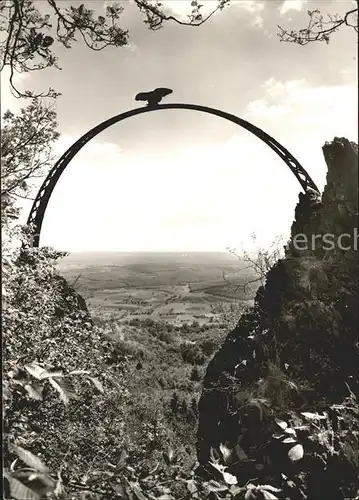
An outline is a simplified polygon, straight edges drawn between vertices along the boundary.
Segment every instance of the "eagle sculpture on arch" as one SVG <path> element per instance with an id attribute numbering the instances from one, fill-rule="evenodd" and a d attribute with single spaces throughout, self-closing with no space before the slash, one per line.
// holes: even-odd
<path id="1" fill-rule="evenodd" d="M 135 100 L 138 101 L 147 101 L 147 106 L 149 107 L 153 107 L 157 106 L 162 99 L 164 97 L 172 93 L 174 91 L 168 88 L 156 88 L 155 90 L 148 92 L 143 92 L 139 93 L 135 96 Z"/>

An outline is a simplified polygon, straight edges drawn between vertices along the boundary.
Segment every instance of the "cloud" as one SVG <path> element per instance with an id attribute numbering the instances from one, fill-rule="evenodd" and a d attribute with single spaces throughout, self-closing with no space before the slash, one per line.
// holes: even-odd
<path id="1" fill-rule="evenodd" d="M 264 3 L 257 0 L 242 0 L 238 1 L 238 0 L 234 2 L 234 6 L 235 5 L 249 12 L 258 12 L 263 11 L 265 6 Z"/>
<path id="2" fill-rule="evenodd" d="M 255 17 L 253 22 L 253 26 L 259 26 L 262 30 L 264 27 L 264 19 L 259 15 Z"/>
<path id="3" fill-rule="evenodd" d="M 255 124 L 274 137 L 296 157 L 299 162 L 308 172 L 320 189 L 324 188 L 327 168 L 323 156 L 321 148 L 326 141 L 331 141 L 335 137 L 346 137 L 351 140 L 356 140 L 357 134 L 357 105 L 358 99 L 356 83 L 337 85 L 311 85 L 304 79 L 282 81 L 270 76 L 262 85 L 263 91 L 259 99 L 249 102 L 247 106 L 244 118 Z"/>
<path id="4" fill-rule="evenodd" d="M 263 21 L 259 13 L 263 11 L 265 6 L 263 2 L 256 0 L 232 0 L 229 6 L 237 8 L 252 14 L 256 14 L 254 21 L 254 25 L 261 25 Z M 191 0 L 163 0 L 164 7 L 170 9 L 175 16 L 182 21 L 188 21 L 188 15 L 190 15 L 192 11 Z M 200 11 L 203 17 L 205 17 L 218 8 L 218 0 L 206 0 L 198 3 L 202 5 Z"/>
<path id="5" fill-rule="evenodd" d="M 253 17 L 250 25 L 253 27 L 257 26 L 268 34 L 267 30 L 264 30 L 264 20 L 261 14 L 264 11 L 265 5 L 263 2 L 256 0 L 238 0 L 234 2 L 233 1 L 233 5 L 240 9 L 241 9 L 248 13 L 253 14 Z"/>
<path id="6" fill-rule="evenodd" d="M 356 84 L 310 86 L 305 79 L 294 80 L 285 82 L 279 81 L 272 77 L 263 83 L 262 87 L 265 94 L 264 98 L 250 102 L 247 106 L 246 115 L 252 119 L 274 119 L 286 116 L 285 127 L 294 131 L 297 126 L 302 133 L 310 134 L 319 127 L 330 136 L 334 133 L 354 136 L 356 129 L 357 88 Z"/>
<path id="7" fill-rule="evenodd" d="M 284 89 L 284 86 L 282 82 L 278 81 L 273 77 L 272 77 L 267 80 L 266 80 L 262 86 L 265 90 L 267 94 L 268 94 L 272 97 L 274 97 L 278 96 L 282 94 Z"/>
<path id="8" fill-rule="evenodd" d="M 247 107 L 247 113 L 251 116 L 256 117 L 254 118 L 260 117 L 271 118 L 276 119 L 285 116 L 289 111 L 288 107 L 284 105 L 271 105 L 265 100 L 262 99 L 260 100 L 251 101 Z"/>
<path id="9" fill-rule="evenodd" d="M 307 3 L 307 0 L 285 0 L 280 8 L 280 14 L 281 16 L 291 10 L 301 11 L 306 3 Z"/>

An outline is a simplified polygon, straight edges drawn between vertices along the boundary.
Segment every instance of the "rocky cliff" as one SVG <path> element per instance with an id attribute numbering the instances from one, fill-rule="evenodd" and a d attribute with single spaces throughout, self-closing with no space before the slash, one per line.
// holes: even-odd
<path id="1" fill-rule="evenodd" d="M 211 475 L 216 469 L 207 464 L 215 459 L 222 461 L 228 472 L 236 476 L 240 486 L 248 482 L 273 485 L 281 492 L 272 497 L 256 496 L 252 498 L 333 499 L 356 498 L 359 485 L 359 407 L 357 401 L 359 397 L 358 302 L 358 266 L 357 243 L 358 207 L 358 151 L 356 145 L 343 138 L 335 138 L 333 142 L 324 144 L 323 153 L 328 167 L 327 182 L 321 199 L 314 193 L 300 194 L 285 256 L 267 274 L 265 286 L 258 290 L 253 309 L 241 317 L 235 329 L 229 333 L 222 347 L 208 366 L 199 406 L 198 448 L 199 472 Z"/>

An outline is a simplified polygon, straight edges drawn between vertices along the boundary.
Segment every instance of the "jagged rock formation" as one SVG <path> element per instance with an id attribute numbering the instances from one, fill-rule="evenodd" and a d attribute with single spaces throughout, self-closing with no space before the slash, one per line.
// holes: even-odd
<path id="1" fill-rule="evenodd" d="M 198 472 L 209 473 L 207 463 L 224 442 L 228 449 L 235 450 L 236 460 L 225 463 L 242 485 L 256 476 L 263 484 L 273 484 L 283 490 L 280 498 L 330 500 L 354 498 L 359 487 L 359 407 L 354 397 L 359 398 L 358 306 L 358 259 L 356 241 L 358 219 L 358 151 L 356 145 L 343 138 L 335 138 L 333 142 L 324 144 L 323 151 L 328 168 L 327 181 L 321 200 L 300 194 L 285 256 L 268 273 L 265 286 L 258 290 L 253 308 L 241 317 L 236 328 L 229 334 L 221 349 L 209 364 L 199 405 L 198 459 L 201 466 Z M 297 443 L 305 449 L 303 458 L 290 458 L 287 451 Z M 295 244 L 298 234 L 307 235 L 309 246 Z M 286 425 L 291 428 L 286 441 L 276 436 Z M 330 238 L 317 237 L 311 246 L 312 235 L 331 234 Z M 275 423 L 274 416 L 283 420 L 282 428 Z M 307 418 L 300 413 L 307 412 Z M 345 233 L 352 236 L 341 237 Z M 342 242 L 346 249 L 340 248 Z"/>

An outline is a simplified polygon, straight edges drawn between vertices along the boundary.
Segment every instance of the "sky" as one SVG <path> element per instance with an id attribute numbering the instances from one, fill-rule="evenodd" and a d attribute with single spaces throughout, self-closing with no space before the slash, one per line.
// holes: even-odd
<path id="1" fill-rule="evenodd" d="M 18 78 L 18 87 L 44 91 L 50 86 L 63 94 L 56 102 L 61 137 L 54 147 L 58 157 L 88 130 L 112 116 L 143 105 L 133 99 L 136 93 L 169 86 L 174 92 L 162 102 L 199 104 L 223 110 L 249 121 L 272 136 L 291 152 L 308 172 L 322 191 L 327 173 L 321 146 L 336 136 L 357 140 L 357 42 L 354 30 L 344 29 L 334 34 L 329 44 L 316 43 L 303 46 L 278 41 L 277 24 L 289 29 L 305 28 L 308 18 L 307 10 L 318 8 L 324 13 L 343 12 L 352 8 L 354 2 L 343 0 L 237 0 L 197 29 L 168 23 L 158 32 L 150 32 L 143 22 L 143 16 L 131 1 L 118 2 L 125 6 L 120 25 L 129 30 L 130 46 L 93 53 L 79 42 L 70 51 L 58 46 L 56 51 L 62 70 L 49 69 Z M 247 248 L 253 233 L 257 234 L 257 245 L 266 246 L 278 235 L 288 236 L 301 186 L 284 162 L 262 141 L 237 125 L 212 115 L 186 110 L 162 110 L 133 117 L 109 128 L 87 144 L 70 163 L 58 182 L 47 208 L 41 234 L 41 244 L 69 251 L 225 251 L 226 247 Z M 15 111 L 25 103 L 10 97 L 5 72 L 2 81 L 2 109 L 9 108 Z M 188 0 L 172 0 L 162 2 L 182 20 L 191 9 Z M 107 3 L 99 0 L 85 3 L 101 15 Z M 31 202 L 24 204 L 23 217 L 25 222 L 31 206 Z M 203 0 L 208 13 L 216 2 Z M 46 8 L 46 2 L 38 0 L 34 3 L 40 10 Z M 61 7 L 82 2 L 61 1 Z"/>

